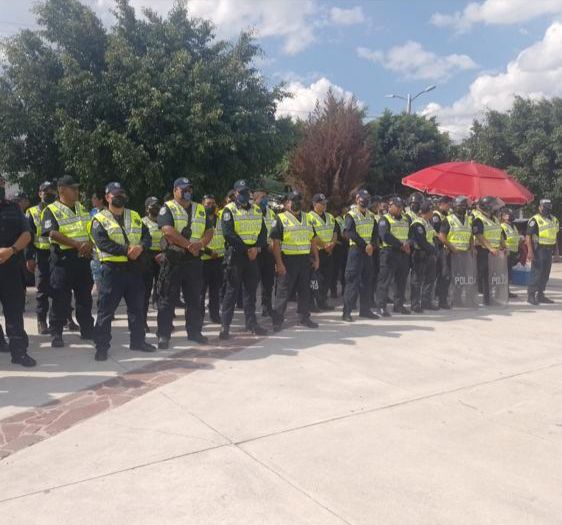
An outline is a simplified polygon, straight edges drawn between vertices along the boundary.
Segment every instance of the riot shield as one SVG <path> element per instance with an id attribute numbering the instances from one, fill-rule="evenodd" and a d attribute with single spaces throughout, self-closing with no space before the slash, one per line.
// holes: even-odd
<path id="1" fill-rule="evenodd" d="M 488 254 L 488 272 L 490 296 L 490 304 L 493 306 L 505 306 L 509 303 L 508 293 L 509 295 L 508 284 L 508 257 L 506 253 L 502 251 L 496 256 Z"/>
<path id="2" fill-rule="evenodd" d="M 471 251 L 453 253 L 450 255 L 451 261 L 451 279 L 449 292 L 450 304 L 456 308 L 474 308 L 478 307 L 478 297 L 477 274 L 475 257 Z"/>

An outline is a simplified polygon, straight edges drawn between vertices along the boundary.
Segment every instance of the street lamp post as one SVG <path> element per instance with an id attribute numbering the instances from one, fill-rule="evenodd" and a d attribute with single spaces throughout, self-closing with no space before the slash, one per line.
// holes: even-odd
<path id="1" fill-rule="evenodd" d="M 412 105 L 413 101 L 423 94 L 427 93 L 435 89 L 437 85 L 431 85 L 426 88 L 418 93 L 414 96 L 408 93 L 406 97 L 396 94 L 392 94 L 386 95 L 386 98 L 397 98 L 406 101 L 406 113 L 410 116 L 412 109 Z"/>

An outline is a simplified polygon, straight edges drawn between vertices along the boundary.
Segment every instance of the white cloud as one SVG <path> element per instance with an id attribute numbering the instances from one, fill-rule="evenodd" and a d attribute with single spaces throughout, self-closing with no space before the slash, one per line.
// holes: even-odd
<path id="1" fill-rule="evenodd" d="M 332 7 L 330 10 L 329 15 L 330 22 L 335 25 L 347 26 L 364 23 L 366 19 L 361 6 L 356 6 L 348 9 L 336 7 Z"/>
<path id="2" fill-rule="evenodd" d="M 387 51 L 373 50 L 362 47 L 357 48 L 357 56 L 382 65 L 387 69 L 399 74 L 406 78 L 433 80 L 444 80 L 448 78 L 456 71 L 473 69 L 477 67 L 476 63 L 468 56 L 464 54 L 453 54 L 445 56 L 440 56 L 424 49 L 420 43 L 413 41 L 408 41 L 402 45 L 393 47 Z"/>
<path id="3" fill-rule="evenodd" d="M 458 11 L 451 14 L 435 13 L 430 20 L 435 25 L 441 27 L 451 26 L 461 32 L 469 29 L 474 24 L 480 23 L 501 25 L 521 23 L 540 16 L 562 14 L 562 0 L 486 0 L 482 2 L 470 2 L 463 11 Z"/>
<path id="4" fill-rule="evenodd" d="M 323 77 L 307 86 L 300 81 L 290 82 L 285 89 L 293 95 L 293 97 L 284 99 L 278 104 L 277 111 L 277 116 L 287 116 L 292 118 L 293 120 L 306 119 L 315 108 L 317 102 L 325 100 L 330 87 L 337 98 L 343 97 L 348 101 L 352 99 L 353 95 L 352 93 L 333 83 L 325 77 Z M 362 106 L 364 104 L 358 103 Z"/>
<path id="5" fill-rule="evenodd" d="M 468 134 L 473 118 L 481 114 L 487 109 L 505 111 L 509 109 L 517 95 L 534 99 L 549 98 L 562 95 L 562 22 L 554 22 L 546 31 L 542 40 L 535 43 L 520 53 L 515 60 L 511 61 L 503 72 L 496 74 L 481 74 L 472 83 L 467 94 L 449 106 L 443 107 L 435 103 L 429 104 L 422 112 L 427 115 L 436 115 L 441 127 L 450 133 L 454 139 L 460 139 Z"/>

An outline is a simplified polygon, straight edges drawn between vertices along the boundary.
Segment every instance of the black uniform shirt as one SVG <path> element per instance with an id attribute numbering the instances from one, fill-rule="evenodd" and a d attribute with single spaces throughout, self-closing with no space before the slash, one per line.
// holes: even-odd
<path id="1" fill-rule="evenodd" d="M 122 256 L 127 256 L 128 247 L 117 243 L 109 238 L 108 233 L 98 220 L 94 219 L 93 218 L 91 234 L 96 246 L 102 251 L 111 255 Z M 142 223 L 141 243 L 140 243 L 144 250 L 150 250 L 152 242 L 150 233 L 146 225 Z M 123 230 L 124 225 L 124 215 L 113 215 L 114 219 L 118 222 Z"/>
<path id="2" fill-rule="evenodd" d="M 526 233 L 528 235 L 534 235 L 538 236 L 539 234 L 539 229 L 537 221 L 533 218 L 531 218 L 528 223 Z"/>
<path id="3" fill-rule="evenodd" d="M 11 247 L 17 240 L 22 233 L 27 232 L 31 233 L 30 229 L 29 222 L 17 204 L 6 200 L 0 201 L 0 247 L 5 248 Z"/>
<path id="4" fill-rule="evenodd" d="M 421 223 L 411 224 L 409 231 L 409 237 L 410 241 L 414 244 L 414 247 L 419 247 L 416 249 L 422 250 L 431 255 L 434 251 L 434 246 L 427 241 L 426 233 L 426 229 Z M 443 221 L 444 224 L 448 221 Z"/>
<path id="5" fill-rule="evenodd" d="M 394 236 L 391 232 L 391 226 L 386 217 L 382 217 L 378 224 L 378 233 L 379 237 L 383 243 L 390 245 L 393 249 L 401 249 L 402 242 Z"/>
<path id="6" fill-rule="evenodd" d="M 232 247 L 235 252 L 239 253 L 243 253 L 247 252 L 248 248 L 256 247 L 263 248 L 267 245 L 267 228 L 265 224 L 265 220 L 262 220 L 261 229 L 255 244 L 246 245 L 239 235 L 235 231 L 233 216 L 231 211 L 227 208 L 224 208 L 222 214 L 222 229 L 226 247 Z M 235 205 L 239 208 L 241 207 L 237 204 Z"/>
<path id="7" fill-rule="evenodd" d="M 479 218 L 475 218 L 472 223 L 472 233 L 475 235 L 483 235 L 484 233 L 484 225 L 481 219 Z"/>
<path id="8" fill-rule="evenodd" d="M 344 219 L 344 230 L 343 234 L 346 238 L 355 242 L 358 247 L 364 250 L 367 244 L 361 236 L 357 233 L 355 220 L 353 218 L 348 212 Z M 371 237 L 370 244 L 376 246 L 378 242 L 378 238 L 377 223 L 374 219 L 374 225 Z"/>

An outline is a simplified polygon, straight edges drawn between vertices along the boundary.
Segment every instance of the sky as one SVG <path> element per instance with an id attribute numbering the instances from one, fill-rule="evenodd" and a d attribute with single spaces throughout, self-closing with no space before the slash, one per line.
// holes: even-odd
<path id="1" fill-rule="evenodd" d="M 421 95 L 413 102 L 413 111 L 436 118 L 442 130 L 449 132 L 454 140 L 460 140 L 468 134 L 473 119 L 482 117 L 486 109 L 508 110 L 516 94 L 536 99 L 562 96 L 562 0 L 318 0 L 189 0 L 188 5 L 192 15 L 212 19 L 219 38 L 235 39 L 241 30 L 253 30 L 265 54 L 255 63 L 271 86 L 283 82 L 294 97 L 280 102 L 277 113 L 296 119 L 306 117 L 331 87 L 339 96 L 354 97 L 366 108 L 369 118 L 374 118 L 388 108 L 397 113 L 405 108 L 405 102 L 387 95 L 415 95 L 431 85 L 436 88 Z M 35 0 L 0 0 L 0 37 L 7 37 L 24 28 L 34 28 L 34 15 L 29 11 Z M 82 0 L 97 12 L 107 25 L 112 24 L 112 0 Z M 165 15 L 174 0 L 130 0 L 136 8 L 149 7 Z"/>

